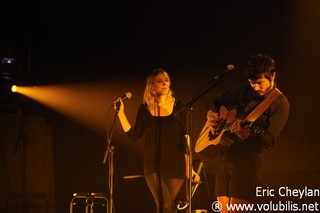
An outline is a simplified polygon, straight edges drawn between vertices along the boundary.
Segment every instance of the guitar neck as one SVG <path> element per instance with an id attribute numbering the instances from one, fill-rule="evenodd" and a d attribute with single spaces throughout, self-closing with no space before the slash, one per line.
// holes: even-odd
<path id="1" fill-rule="evenodd" d="M 222 131 L 226 131 L 231 130 L 232 125 L 235 121 L 231 122 L 224 122 L 216 129 L 218 130 L 216 130 L 219 135 Z M 246 128 L 250 128 L 251 124 L 253 123 L 249 121 L 242 121 L 241 126 L 241 127 Z"/>

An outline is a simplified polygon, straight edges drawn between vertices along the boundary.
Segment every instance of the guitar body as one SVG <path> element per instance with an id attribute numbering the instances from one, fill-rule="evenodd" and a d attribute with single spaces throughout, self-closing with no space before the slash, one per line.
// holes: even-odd
<path id="1" fill-rule="evenodd" d="M 228 131 L 235 119 L 237 111 L 235 109 L 228 111 L 225 106 L 221 106 L 220 108 L 219 117 L 220 115 L 220 120 L 218 125 L 213 134 L 209 126 L 208 122 L 206 122 L 199 136 L 195 146 L 195 151 L 209 158 L 212 158 L 222 152 L 227 150 L 232 145 L 233 141 L 233 140 L 223 135 L 227 131 Z"/>
<path id="2" fill-rule="evenodd" d="M 195 152 L 200 154 L 208 158 L 213 158 L 216 156 L 229 149 L 229 147 L 233 144 L 233 140 L 223 135 L 225 131 L 221 133 L 220 133 L 218 137 L 212 140 L 210 140 L 210 130 L 203 133 L 206 135 L 208 135 L 207 138 L 198 139 L 195 146 Z"/>
<path id="3" fill-rule="evenodd" d="M 233 143 L 233 139 L 225 134 L 230 128 L 235 120 L 237 113 L 235 109 L 228 111 L 225 106 L 221 106 L 220 108 L 218 125 L 214 127 L 214 132 L 212 132 L 212 128 L 209 126 L 208 122 L 206 122 L 196 142 L 195 148 L 195 152 L 199 153 L 208 158 L 212 158 L 229 149 Z M 264 134 L 268 126 L 268 123 L 264 121 L 258 121 L 254 122 L 254 120 L 247 120 L 248 116 L 242 122 L 241 126 L 244 128 L 249 128 L 250 134 L 260 135 Z"/>

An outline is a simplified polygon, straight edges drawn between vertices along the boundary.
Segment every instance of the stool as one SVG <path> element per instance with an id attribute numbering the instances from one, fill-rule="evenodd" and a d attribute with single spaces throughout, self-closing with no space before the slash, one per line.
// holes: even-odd
<path id="1" fill-rule="evenodd" d="M 81 193 L 73 193 L 73 198 L 71 199 L 70 206 L 70 213 L 73 213 L 73 206 L 80 204 L 84 205 L 85 207 L 85 213 L 94 213 L 94 207 L 99 206 L 99 205 L 104 207 L 105 209 L 104 213 L 107 212 L 108 207 L 108 203 L 107 194 L 105 193 L 97 193 L 83 192 Z"/>

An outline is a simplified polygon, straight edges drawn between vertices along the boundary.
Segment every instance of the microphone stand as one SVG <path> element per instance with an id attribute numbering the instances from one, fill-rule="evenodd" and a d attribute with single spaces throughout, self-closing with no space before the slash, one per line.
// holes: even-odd
<path id="1" fill-rule="evenodd" d="M 104 165 L 106 162 L 108 156 L 109 158 L 109 175 L 108 173 L 109 181 L 109 204 L 108 213 L 112 213 L 113 209 L 113 186 L 114 168 L 114 159 L 115 147 L 112 143 L 111 145 L 111 140 L 113 135 L 115 123 L 117 117 L 118 111 L 118 107 L 115 112 L 115 115 L 113 121 L 110 135 L 108 139 L 107 140 L 107 145 L 104 156 L 103 163 Z"/>
<path id="2" fill-rule="evenodd" d="M 192 212 L 192 174 L 193 162 L 192 155 L 193 151 L 191 147 L 191 142 L 189 141 L 192 141 L 191 132 L 193 112 L 193 106 L 196 101 L 212 89 L 218 85 L 223 81 L 223 77 L 231 70 L 227 70 L 218 76 L 214 76 L 213 80 L 212 80 L 198 91 L 190 101 L 179 110 L 176 114 L 176 115 L 185 110 L 188 109 L 187 124 L 187 133 L 188 137 L 189 161 L 189 166 L 188 164 L 189 169 L 189 173 L 188 192 L 187 199 L 189 200 L 188 211 L 190 213 Z"/>

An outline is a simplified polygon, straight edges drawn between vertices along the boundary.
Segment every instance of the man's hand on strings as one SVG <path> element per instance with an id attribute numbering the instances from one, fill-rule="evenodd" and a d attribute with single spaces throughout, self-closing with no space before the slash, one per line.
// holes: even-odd
<path id="1" fill-rule="evenodd" d="M 215 131 L 219 124 L 220 118 L 219 114 L 218 113 L 213 111 L 214 110 L 209 110 L 207 113 L 207 119 L 209 126 L 210 129 L 212 134 L 215 134 Z"/>

